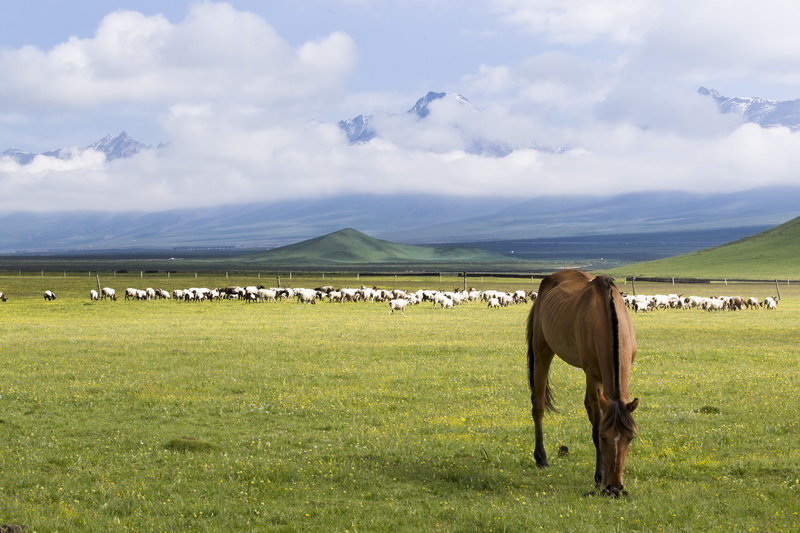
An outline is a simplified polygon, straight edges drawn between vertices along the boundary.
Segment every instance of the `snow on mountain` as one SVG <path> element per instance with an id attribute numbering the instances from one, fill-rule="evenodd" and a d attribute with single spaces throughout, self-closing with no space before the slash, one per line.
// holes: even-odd
<path id="1" fill-rule="evenodd" d="M 372 120 L 372 115 L 364 115 L 362 114 L 350 119 L 339 121 L 338 125 L 346 134 L 350 143 L 354 144 L 367 142 L 377 136 L 377 132 L 370 123 Z"/>
<path id="2" fill-rule="evenodd" d="M 108 135 L 88 147 L 87 147 L 106 154 L 106 157 L 109 161 L 117 159 L 130 157 L 143 150 L 150 148 L 150 147 L 134 139 L 123 130 L 118 136 Z"/>
<path id="3" fill-rule="evenodd" d="M 481 113 L 466 97 L 455 93 L 429 91 L 426 95 L 418 99 L 414 105 L 404 113 L 388 113 L 379 116 L 362 114 L 350 119 L 339 121 L 338 125 L 346 134 L 350 144 L 366 143 L 377 137 L 387 137 L 394 142 L 403 143 L 401 139 L 391 137 L 392 133 L 380 129 L 380 124 L 394 119 L 405 124 L 403 118 L 412 117 L 417 121 L 413 127 L 421 131 L 436 128 L 442 134 L 436 137 L 443 138 L 461 139 L 458 144 L 448 149 L 461 149 L 468 153 L 492 157 L 503 157 L 511 153 L 514 149 L 509 143 L 501 139 L 490 138 L 480 131 L 475 131 L 477 122 L 473 114 Z M 449 107 L 448 111 L 452 116 L 443 123 L 439 120 L 434 124 L 430 122 L 431 109 L 433 105 Z M 428 146 L 430 151 L 442 151 L 442 147 Z M 530 148 L 540 150 L 541 146 L 532 144 Z M 415 149 L 426 149 L 417 145 L 409 147 Z"/>
<path id="4" fill-rule="evenodd" d="M 123 130 L 119 135 L 108 135 L 99 140 L 91 145 L 84 147 L 81 151 L 89 150 L 90 149 L 103 153 L 108 161 L 130 157 L 144 150 L 152 148 L 134 139 Z M 39 154 L 21 151 L 17 149 L 11 148 L 0 153 L 0 157 L 10 158 L 21 165 L 26 165 L 33 161 L 36 156 L 40 155 L 62 159 L 70 159 L 76 154 L 75 150 L 71 150 L 62 148 L 55 150 L 46 152 Z"/>
<path id="5" fill-rule="evenodd" d="M 765 127 L 776 127 L 780 126 L 787 127 L 794 131 L 800 130 L 800 99 L 787 101 L 778 101 L 755 97 L 728 97 L 721 95 L 717 90 L 701 87 L 697 90 L 699 94 L 713 99 L 722 113 L 732 113 L 738 115 L 743 121 L 755 123 Z"/>
<path id="6" fill-rule="evenodd" d="M 449 100 L 468 107 L 469 109 L 476 110 L 468 99 L 461 95 L 453 93 L 439 92 L 429 91 L 425 96 L 417 100 L 417 101 L 413 107 L 407 111 L 408 114 L 412 114 L 422 119 L 427 117 L 430 113 L 430 104 L 438 100 Z"/>
<path id="7" fill-rule="evenodd" d="M 24 165 L 30 163 L 34 158 L 36 154 L 25 152 L 17 149 L 11 148 L 13 149 L 8 149 L 0 153 L 0 157 L 7 158 L 14 160 L 18 165 Z"/>

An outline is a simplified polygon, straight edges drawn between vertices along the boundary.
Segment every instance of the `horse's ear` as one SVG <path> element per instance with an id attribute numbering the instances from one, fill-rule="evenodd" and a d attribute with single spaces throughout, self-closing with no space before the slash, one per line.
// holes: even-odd
<path id="1" fill-rule="evenodd" d="M 598 388 L 597 390 L 598 400 L 601 408 L 604 413 L 607 409 L 610 402 L 608 400 L 603 394 L 602 390 Z"/>
<path id="2" fill-rule="evenodd" d="M 627 410 L 631 413 L 636 409 L 639 403 L 639 399 L 638 398 L 634 398 L 634 400 L 630 402 L 626 405 Z"/>

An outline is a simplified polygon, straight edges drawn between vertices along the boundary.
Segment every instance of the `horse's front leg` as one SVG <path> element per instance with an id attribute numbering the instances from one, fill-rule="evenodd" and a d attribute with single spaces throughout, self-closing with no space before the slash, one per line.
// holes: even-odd
<path id="1" fill-rule="evenodd" d="M 597 393 L 597 383 L 587 377 L 587 383 L 584 403 L 586 408 L 587 414 L 592 426 L 592 438 L 596 453 L 596 466 L 594 476 L 595 486 L 599 488 L 602 484 L 604 472 L 603 465 L 603 458 L 599 444 L 599 426 L 602 413 L 599 403 Z"/>

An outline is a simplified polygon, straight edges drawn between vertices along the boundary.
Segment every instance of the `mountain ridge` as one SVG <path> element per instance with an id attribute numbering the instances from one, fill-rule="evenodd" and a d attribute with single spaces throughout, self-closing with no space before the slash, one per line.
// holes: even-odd
<path id="1" fill-rule="evenodd" d="M 403 243 L 430 244 L 613 234 L 775 226 L 797 216 L 800 203 L 800 187 L 765 187 L 742 192 L 701 195 L 689 193 L 642 193 L 604 197 L 586 196 L 554 196 L 525 200 L 517 200 L 499 197 L 452 197 L 437 195 L 351 195 L 282 202 L 244 204 L 144 213 L 69 212 L 40 214 L 23 212 L 0 214 L 0 253 L 93 249 L 207 247 L 271 248 L 325 234 L 343 227 L 354 227 L 380 238 Z"/>
<path id="2" fill-rule="evenodd" d="M 467 263 L 516 263 L 515 259 L 481 249 L 462 246 L 421 246 L 398 243 L 372 237 L 352 228 L 345 228 L 324 235 L 263 252 L 253 253 L 239 259 L 266 265 L 286 264 L 291 265 L 348 265 L 357 264 L 450 263 L 454 262 Z"/>
<path id="3" fill-rule="evenodd" d="M 772 100 L 758 97 L 727 97 L 722 95 L 714 89 L 708 89 L 702 86 L 697 89 L 698 94 L 708 97 L 714 100 L 720 112 L 738 115 L 743 121 L 754 123 L 766 128 L 783 126 L 795 131 L 800 130 L 800 99 L 785 101 Z"/>
<path id="4" fill-rule="evenodd" d="M 117 135 L 110 134 L 83 148 L 79 151 L 93 150 L 104 154 L 108 161 L 131 157 L 144 150 L 150 149 L 154 147 L 137 141 L 123 130 Z M 30 164 L 37 156 L 44 156 L 62 159 L 71 159 L 75 154 L 74 150 L 62 148 L 41 153 L 26 152 L 15 148 L 10 148 L 0 153 L 0 157 L 7 157 L 22 165 Z"/>

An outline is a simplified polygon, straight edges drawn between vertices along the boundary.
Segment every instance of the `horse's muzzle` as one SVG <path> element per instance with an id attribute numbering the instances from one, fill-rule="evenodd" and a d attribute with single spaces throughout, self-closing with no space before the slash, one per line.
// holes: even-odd
<path id="1" fill-rule="evenodd" d="M 606 486 L 602 491 L 602 495 L 617 498 L 629 495 L 623 486 L 617 487 Z"/>

